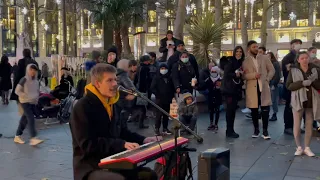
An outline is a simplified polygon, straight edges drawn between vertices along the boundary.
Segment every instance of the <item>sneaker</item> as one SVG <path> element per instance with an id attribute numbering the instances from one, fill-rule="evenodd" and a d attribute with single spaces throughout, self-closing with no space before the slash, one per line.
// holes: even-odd
<path id="1" fill-rule="evenodd" d="M 161 134 L 160 135 L 160 131 L 161 130 L 157 129 L 155 131 L 155 136 L 160 136 Z"/>
<path id="2" fill-rule="evenodd" d="M 268 133 L 268 131 L 264 131 L 262 135 L 262 137 L 266 140 L 270 140 L 271 138 Z"/>
<path id="3" fill-rule="evenodd" d="M 252 118 L 251 114 L 247 114 L 245 115 L 248 119 L 252 119 Z"/>
<path id="4" fill-rule="evenodd" d="M 292 128 L 288 128 L 284 130 L 284 133 L 288 135 L 293 135 L 293 129 Z"/>
<path id="5" fill-rule="evenodd" d="M 254 134 L 253 133 L 252 138 L 258 138 L 260 134 L 260 131 L 257 129 L 255 129 Z"/>
<path id="6" fill-rule="evenodd" d="M 272 117 L 271 117 L 269 121 L 277 121 L 277 115 L 275 114 L 274 113 Z"/>
<path id="7" fill-rule="evenodd" d="M 305 154 L 310 157 L 314 157 L 316 155 L 311 151 L 310 147 L 306 147 L 304 150 L 304 154 Z"/>
<path id="8" fill-rule="evenodd" d="M 20 137 L 22 136 L 15 136 L 14 141 L 16 143 L 21 144 L 25 144 L 25 141 Z"/>
<path id="9" fill-rule="evenodd" d="M 215 128 L 216 127 L 212 124 L 211 123 L 207 129 L 208 130 L 214 130 Z"/>
<path id="10" fill-rule="evenodd" d="M 247 114 L 251 113 L 251 110 L 249 108 L 245 108 L 241 110 L 243 112 L 241 113 Z"/>
<path id="11" fill-rule="evenodd" d="M 36 137 L 32 138 L 31 138 L 29 143 L 31 146 L 35 146 L 44 142 L 44 140 L 41 140 Z"/>
<path id="12" fill-rule="evenodd" d="M 167 129 L 163 129 L 163 133 L 167 135 L 171 135 L 173 133 Z"/>
<path id="13" fill-rule="evenodd" d="M 303 153 L 304 152 L 301 146 L 300 145 L 297 149 L 296 147 L 296 151 L 294 155 L 297 156 L 301 156 Z"/>
<path id="14" fill-rule="evenodd" d="M 218 131 L 219 127 L 218 129 L 218 125 L 214 125 L 214 130 L 217 131 Z"/>

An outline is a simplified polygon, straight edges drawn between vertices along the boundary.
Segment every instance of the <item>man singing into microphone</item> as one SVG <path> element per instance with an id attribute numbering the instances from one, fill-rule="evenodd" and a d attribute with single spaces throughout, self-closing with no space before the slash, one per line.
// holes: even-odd
<path id="1" fill-rule="evenodd" d="M 140 144 L 161 140 L 161 138 L 151 137 L 145 137 L 129 131 L 119 118 L 119 114 L 114 105 L 119 99 L 119 93 L 117 90 L 116 70 L 113 66 L 101 63 L 93 67 L 91 71 L 91 84 L 88 84 L 85 88 L 86 95 L 77 102 L 73 110 L 70 126 L 72 135 L 73 147 L 73 157 L 74 179 L 77 180 L 101 180 L 136 179 L 157 179 L 156 174 L 151 170 L 144 168 L 133 171 L 117 171 L 116 173 L 108 171 L 104 171 L 98 167 L 99 160 L 118 153 L 125 150 L 130 150 L 138 148 Z"/>

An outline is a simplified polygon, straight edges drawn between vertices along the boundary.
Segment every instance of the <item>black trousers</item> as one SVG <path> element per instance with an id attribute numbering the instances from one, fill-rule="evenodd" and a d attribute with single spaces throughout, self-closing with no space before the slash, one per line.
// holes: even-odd
<path id="1" fill-rule="evenodd" d="M 250 108 L 251 110 L 252 119 L 253 123 L 255 129 L 259 129 L 259 105 L 261 109 L 261 116 L 263 124 L 263 131 L 268 130 L 269 114 L 270 110 L 270 106 L 261 106 L 261 93 L 260 91 L 258 82 L 257 81 L 257 85 L 258 103 L 258 108 Z"/>
<path id="2" fill-rule="evenodd" d="M 233 133 L 234 131 L 234 124 L 236 112 L 238 104 L 238 96 L 226 96 L 226 105 L 227 103 L 226 112 L 226 117 L 227 129 L 227 133 Z"/>
<path id="3" fill-rule="evenodd" d="M 122 170 L 116 171 L 110 172 L 112 171 L 97 170 L 90 173 L 87 179 L 88 180 L 157 180 L 157 174 L 152 170 L 149 168 L 143 167 L 133 170 Z"/>
<path id="4" fill-rule="evenodd" d="M 48 77 L 44 77 L 45 82 L 45 86 L 48 86 Z"/>
<path id="5" fill-rule="evenodd" d="M 156 129 L 160 129 L 161 123 L 162 121 L 163 129 L 167 129 L 168 127 L 168 123 L 169 119 L 167 115 L 163 114 L 161 111 L 157 110 L 156 112 L 156 116 L 155 127 Z M 170 109 L 170 103 L 166 103 L 160 102 L 161 101 L 157 99 L 156 101 L 157 105 L 167 112 L 169 113 Z"/>
<path id="6" fill-rule="evenodd" d="M 215 125 L 218 125 L 218 123 L 220 115 L 220 105 L 216 104 L 211 104 L 210 103 L 209 108 L 210 124 L 213 124 L 214 118 L 215 116 Z"/>

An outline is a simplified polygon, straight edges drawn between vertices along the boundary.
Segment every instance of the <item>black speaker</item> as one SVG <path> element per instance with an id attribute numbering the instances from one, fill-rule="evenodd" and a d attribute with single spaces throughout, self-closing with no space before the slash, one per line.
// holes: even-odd
<path id="1" fill-rule="evenodd" d="M 198 158 L 198 179 L 201 180 L 229 180 L 230 178 L 230 150 L 225 148 L 218 148 L 214 149 L 209 149 L 201 153 Z"/>

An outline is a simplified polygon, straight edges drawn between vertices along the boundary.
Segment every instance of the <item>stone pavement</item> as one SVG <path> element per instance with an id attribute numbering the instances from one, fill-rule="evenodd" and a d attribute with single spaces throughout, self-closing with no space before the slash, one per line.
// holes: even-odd
<path id="1" fill-rule="evenodd" d="M 253 129 L 251 121 L 245 118 L 245 116 L 239 111 L 235 124 L 235 129 L 240 135 L 240 139 L 225 139 L 225 114 L 222 113 L 219 125 L 220 129 L 217 134 L 206 130 L 208 123 L 208 114 L 201 114 L 198 121 L 198 131 L 204 138 L 204 144 L 198 145 L 195 140 L 191 142 L 189 146 L 197 148 L 199 152 L 191 153 L 192 165 L 194 166 L 195 178 L 197 180 L 197 159 L 198 153 L 210 148 L 223 147 L 230 148 L 231 154 L 231 179 L 234 180 L 292 180 L 320 180 L 320 158 L 310 158 L 305 156 L 299 157 L 293 157 L 295 147 L 293 137 L 283 135 L 283 128 L 282 113 L 277 116 L 281 119 L 276 122 L 270 122 L 269 132 L 273 138 L 268 142 L 260 138 L 256 139 L 251 138 L 252 129 Z M 56 125 L 48 127 L 40 124 L 39 136 L 47 141 L 35 148 L 28 145 L 20 145 L 13 143 L 13 137 L 18 123 L 19 117 L 17 111 L 16 104 L 12 103 L 7 107 L 0 105 L 0 133 L 4 134 L 4 137 L 0 138 L 0 180 L 68 180 L 73 179 L 72 164 L 72 150 L 71 137 L 68 125 Z M 312 141 L 312 150 L 320 157 L 320 140 L 315 137 Z M 153 135 L 152 128 L 142 131 L 133 124 L 128 126 L 134 131 L 137 131 L 145 135 Z M 153 167 L 153 162 L 147 166 Z M 281 107 L 279 112 L 283 111 L 283 107 Z M 24 136 L 28 138 L 27 131 Z M 149 124 L 154 123 L 149 120 Z"/>

